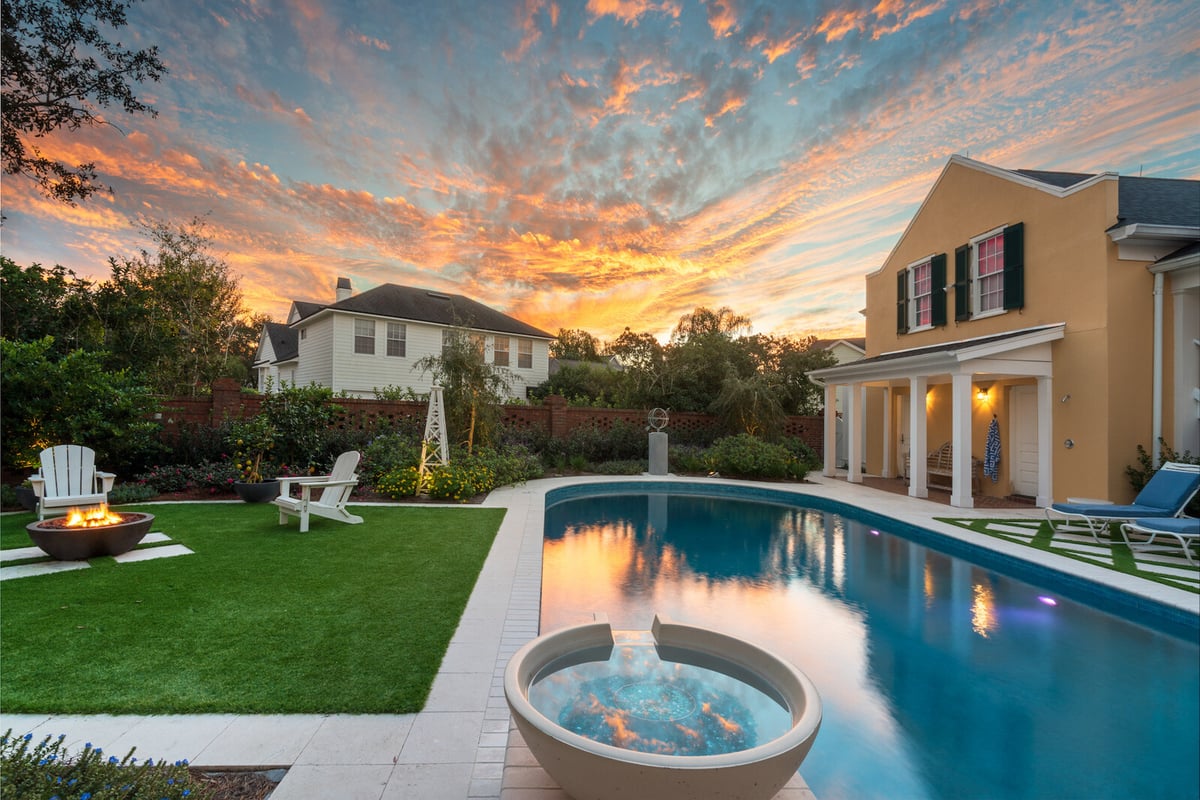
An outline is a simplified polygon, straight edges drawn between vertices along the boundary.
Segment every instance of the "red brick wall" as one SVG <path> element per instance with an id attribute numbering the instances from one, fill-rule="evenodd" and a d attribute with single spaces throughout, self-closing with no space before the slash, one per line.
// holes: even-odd
<path id="1" fill-rule="evenodd" d="M 647 410 L 570 407 L 564 398 L 551 395 L 539 406 L 505 405 L 503 419 L 506 426 L 527 430 L 543 429 L 556 438 L 566 438 L 575 428 L 593 426 L 608 431 L 617 419 L 636 426 L 647 426 Z M 181 398 L 165 401 L 163 413 L 164 437 L 170 439 L 177 435 L 182 424 L 216 426 L 226 419 L 238 419 L 256 414 L 261 406 L 261 397 L 254 394 L 242 394 L 236 381 L 221 379 L 214 383 L 211 398 Z M 363 430 L 392 426 L 396 421 L 407 418 L 425 419 L 427 407 L 421 402 L 339 398 L 333 401 L 344 409 L 337 423 L 339 427 Z M 823 452 L 823 417 L 794 416 L 786 419 L 784 432 L 805 442 L 821 456 Z M 667 433 L 698 433 L 711 431 L 719 423 L 713 415 L 691 412 L 671 412 Z"/>

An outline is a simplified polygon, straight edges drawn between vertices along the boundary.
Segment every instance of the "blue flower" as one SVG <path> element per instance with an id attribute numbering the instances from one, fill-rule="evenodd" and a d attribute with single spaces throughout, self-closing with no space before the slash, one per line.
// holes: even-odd
<path id="1" fill-rule="evenodd" d="M 107 763 L 111 764 L 115 764 L 118 763 L 118 759 L 114 756 L 110 756 Z"/>

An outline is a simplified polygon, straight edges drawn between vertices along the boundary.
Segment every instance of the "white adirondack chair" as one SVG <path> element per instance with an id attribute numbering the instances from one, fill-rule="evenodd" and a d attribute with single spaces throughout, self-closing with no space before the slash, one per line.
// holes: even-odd
<path id="1" fill-rule="evenodd" d="M 78 445 L 59 445 L 43 450 L 40 455 L 41 471 L 29 478 L 37 500 L 38 519 L 43 520 L 47 514 L 65 515 L 71 508 L 93 507 L 107 502 L 107 496 L 115 480 L 115 474 L 96 470 L 93 449 Z"/>
<path id="2" fill-rule="evenodd" d="M 286 524 L 289 516 L 299 517 L 301 532 L 308 532 L 310 516 L 322 517 L 351 524 L 358 524 L 364 522 L 361 517 L 349 513 L 346 507 L 358 477 L 355 471 L 360 460 L 360 452 L 348 451 L 339 455 L 330 474 L 322 476 L 294 477 L 280 477 L 280 496 L 273 501 L 280 509 L 280 525 Z M 291 496 L 291 485 L 298 485 L 300 490 L 299 498 Z M 314 500 L 312 495 L 315 490 L 320 490 L 320 495 Z"/>

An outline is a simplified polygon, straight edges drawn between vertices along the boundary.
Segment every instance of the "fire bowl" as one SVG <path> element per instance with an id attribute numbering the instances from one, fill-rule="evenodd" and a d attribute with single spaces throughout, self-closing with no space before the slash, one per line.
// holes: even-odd
<path id="1" fill-rule="evenodd" d="M 774 797 L 792 777 L 811 748 L 821 721 L 821 704 L 814 685 L 803 673 L 781 658 L 748 642 L 704 628 L 677 624 L 656 615 L 650 632 L 614 632 L 606 621 L 563 629 L 532 640 L 514 655 L 505 671 L 504 692 L 516 724 L 536 760 L 574 800 L 640 797 L 720 800 Z"/>
<path id="2" fill-rule="evenodd" d="M 117 514 L 122 518 L 120 523 L 90 527 L 66 527 L 64 518 L 57 518 L 30 523 L 25 527 L 34 544 L 55 559 L 63 561 L 84 560 L 101 556 L 115 556 L 132 550 L 148 532 L 154 520 L 154 515 L 146 513 L 128 512 Z"/>

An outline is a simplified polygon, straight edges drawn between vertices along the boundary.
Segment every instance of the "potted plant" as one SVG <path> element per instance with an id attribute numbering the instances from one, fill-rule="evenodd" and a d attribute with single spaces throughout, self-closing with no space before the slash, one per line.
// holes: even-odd
<path id="1" fill-rule="evenodd" d="M 260 414 L 252 418 L 239 421 L 232 426 L 231 439 L 234 446 L 234 461 L 240 480 L 234 482 L 234 490 L 243 501 L 250 502 L 268 502 L 279 495 L 279 482 L 276 477 L 277 471 L 274 459 L 276 428 L 266 417 Z"/>
<path id="2" fill-rule="evenodd" d="M 27 511 L 36 511 L 37 507 L 37 497 L 30 480 L 26 479 L 19 485 L 15 489 L 15 494 L 18 501 L 23 508 Z"/>

